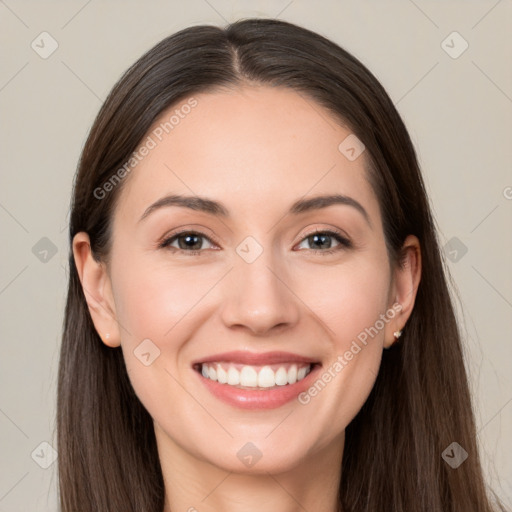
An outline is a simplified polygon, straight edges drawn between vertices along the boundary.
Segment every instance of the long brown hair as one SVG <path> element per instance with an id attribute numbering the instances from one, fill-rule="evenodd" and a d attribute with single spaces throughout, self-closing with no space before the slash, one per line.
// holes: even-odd
<path id="1" fill-rule="evenodd" d="M 487 494 L 477 448 L 475 423 L 458 329 L 433 220 L 413 144 L 401 118 L 383 87 L 365 66 L 347 51 L 320 35 L 291 23 L 270 19 L 244 19 L 222 28 L 205 25 L 190 27 L 164 39 L 134 63 L 119 80 L 104 103 L 92 127 L 81 156 L 74 184 L 69 231 L 70 243 L 77 232 L 88 232 L 96 261 L 108 259 L 111 237 L 111 219 L 123 182 L 99 200 L 96 193 L 131 156 L 158 116 L 168 107 L 194 94 L 248 83 L 291 88 L 328 109 L 364 143 L 368 175 L 380 205 L 390 262 L 399 265 L 401 244 L 409 233 L 418 236 L 422 249 L 422 277 L 413 311 L 400 342 L 384 352 L 375 386 L 359 413 L 347 428 L 339 493 L 340 505 L 345 512 L 489 512 L 494 508 Z M 128 378 L 121 348 L 107 348 L 101 341 L 93 325 L 70 248 L 69 261 L 69 283 L 58 377 L 57 426 L 60 505 L 62 512 L 163 512 L 165 488 L 157 451 L 152 419 L 137 397 Z M 456 470 L 449 466 L 441 455 L 455 441 L 470 455 Z"/>

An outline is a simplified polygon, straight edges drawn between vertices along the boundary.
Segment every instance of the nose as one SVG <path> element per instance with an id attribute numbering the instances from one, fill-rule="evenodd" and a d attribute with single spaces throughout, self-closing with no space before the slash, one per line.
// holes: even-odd
<path id="1" fill-rule="evenodd" d="M 247 329 L 253 334 L 262 336 L 281 329 L 293 327 L 299 320 L 301 302 L 293 292 L 292 285 L 285 265 L 281 264 L 273 258 L 270 250 L 265 250 L 254 262 L 248 263 L 236 255 L 234 267 L 224 285 L 224 297 L 221 315 L 224 324 L 229 328 Z"/>

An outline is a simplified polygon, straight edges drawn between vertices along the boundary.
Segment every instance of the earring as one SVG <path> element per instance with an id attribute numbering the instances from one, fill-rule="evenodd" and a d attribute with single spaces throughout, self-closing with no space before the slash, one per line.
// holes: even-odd
<path id="1" fill-rule="evenodd" d="M 395 341 L 399 339 L 402 334 L 402 330 L 398 330 L 393 333 L 394 335 Z"/>

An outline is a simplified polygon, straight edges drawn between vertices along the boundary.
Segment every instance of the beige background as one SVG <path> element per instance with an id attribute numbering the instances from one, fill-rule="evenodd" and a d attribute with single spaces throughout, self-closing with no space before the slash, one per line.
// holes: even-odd
<path id="1" fill-rule="evenodd" d="M 54 425 L 57 366 L 67 278 L 67 216 L 72 180 L 82 145 L 100 105 L 119 76 L 133 61 L 162 38 L 186 26 L 205 23 L 222 25 L 244 16 L 275 17 L 301 24 L 334 40 L 366 64 L 388 91 L 408 127 L 422 165 L 443 245 L 456 236 L 457 253 L 446 251 L 447 264 L 460 294 L 459 312 L 464 314 L 468 359 L 483 457 L 488 480 L 512 507 L 512 262 L 512 65 L 512 1 L 486 1 L 306 1 L 302 0 L 248 1 L 209 0 L 179 1 L 28 1 L 0 0 L 1 67 L 0 71 L 1 155 L 0 219 L 2 232 L 0 281 L 1 341 L 0 427 L 1 431 L 0 512 L 57 510 L 56 468 L 49 445 L 55 445 Z M 56 51 L 44 60 L 30 45 L 45 30 L 59 43 Z M 465 40 L 469 46 L 457 59 L 448 55 L 461 52 Z"/>

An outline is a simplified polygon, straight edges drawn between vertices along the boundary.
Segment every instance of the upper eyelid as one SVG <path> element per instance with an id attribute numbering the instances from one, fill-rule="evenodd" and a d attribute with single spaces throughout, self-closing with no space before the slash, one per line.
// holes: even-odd
<path id="1" fill-rule="evenodd" d="M 159 243 L 165 243 L 182 235 L 188 234 L 192 233 L 207 239 L 216 245 L 219 245 L 219 243 L 214 235 L 204 233 L 200 230 L 195 229 L 191 228 L 187 228 L 173 233 L 164 235 Z"/>

